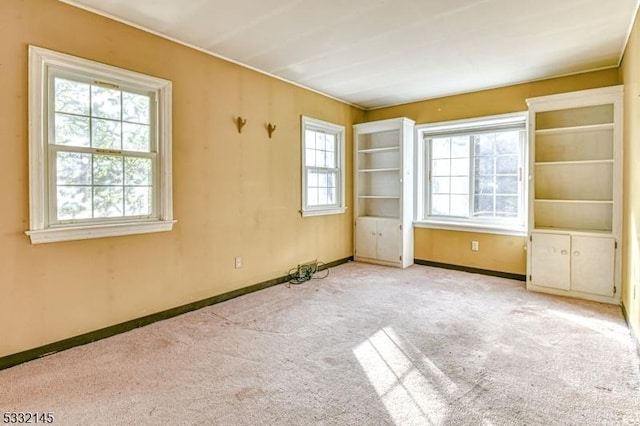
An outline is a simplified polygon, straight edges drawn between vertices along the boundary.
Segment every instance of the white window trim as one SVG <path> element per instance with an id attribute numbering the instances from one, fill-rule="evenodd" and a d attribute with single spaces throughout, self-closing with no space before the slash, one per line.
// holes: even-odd
<path id="1" fill-rule="evenodd" d="M 346 198 L 345 194 L 346 190 L 345 173 L 345 130 L 344 126 L 302 115 L 301 118 L 301 141 L 302 197 L 302 202 L 301 215 L 304 217 L 339 214 L 345 213 L 347 209 L 345 203 Z M 306 178 L 305 143 L 305 131 L 307 127 L 324 131 L 336 134 L 336 139 L 339 146 L 337 150 L 339 170 L 339 183 L 337 187 L 339 204 L 337 206 L 328 208 L 324 206 L 318 207 L 311 207 L 307 206 L 306 195 L 307 191 Z"/>
<path id="2" fill-rule="evenodd" d="M 171 110 L 172 86 L 170 81 L 130 71 L 34 46 L 29 46 L 29 195 L 30 229 L 25 232 L 34 244 L 157 232 L 170 231 L 174 224 L 172 204 L 172 143 Z M 158 200 L 158 217 L 147 220 L 123 220 L 107 223 L 94 222 L 64 226 L 52 226 L 49 222 L 47 155 L 47 107 L 46 103 L 48 71 L 50 67 L 78 72 L 109 81 L 148 87 L 156 91 L 158 98 L 158 150 L 159 154 L 157 194 Z"/>
<path id="3" fill-rule="evenodd" d="M 453 220 L 449 221 L 439 220 L 426 220 L 422 221 L 413 221 L 414 228 L 421 228 L 456 231 L 493 234 L 519 236 L 527 236 L 527 231 L 520 226 L 516 227 L 498 226 L 500 225 L 469 223 L 457 222 Z"/>
<path id="4" fill-rule="evenodd" d="M 528 176 L 528 113 L 524 112 L 511 113 L 419 125 L 415 126 L 415 150 L 416 154 L 415 163 L 416 170 L 415 179 L 415 213 L 414 227 L 484 233 L 523 236 L 527 236 L 528 206 L 528 186 L 527 182 Z M 525 121 L 525 144 L 522 155 L 522 206 L 521 204 L 522 223 L 515 225 L 503 224 L 490 221 L 486 222 L 454 218 L 438 217 L 427 217 L 427 183 L 426 174 L 428 158 L 427 154 L 428 148 L 424 140 L 425 133 L 452 132 L 458 129 L 463 130 L 470 128 L 481 129 L 480 124 L 490 127 L 494 127 L 516 122 L 517 121 Z"/>

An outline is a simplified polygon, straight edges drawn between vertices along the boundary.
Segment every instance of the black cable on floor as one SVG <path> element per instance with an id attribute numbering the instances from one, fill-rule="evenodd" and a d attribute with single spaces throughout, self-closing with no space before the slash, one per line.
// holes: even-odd
<path id="1" fill-rule="evenodd" d="M 314 265 L 300 265 L 296 268 L 292 268 L 288 273 L 289 280 L 288 287 L 292 284 L 297 285 L 301 284 L 312 279 L 322 279 L 326 278 L 329 274 L 329 267 L 325 268 L 326 272 L 323 276 L 314 276 L 320 269 L 320 267 L 326 264 L 323 262 L 318 262 Z"/>

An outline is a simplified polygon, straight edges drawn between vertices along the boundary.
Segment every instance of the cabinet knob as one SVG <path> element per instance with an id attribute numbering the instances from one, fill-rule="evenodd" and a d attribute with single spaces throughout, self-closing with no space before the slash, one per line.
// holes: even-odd
<path id="1" fill-rule="evenodd" d="M 563 255 L 567 255 L 568 251 L 566 250 L 562 250 L 561 253 Z"/>
<path id="2" fill-rule="evenodd" d="M 371 232 L 371 234 L 375 236 L 376 234 L 376 232 Z"/>
<path id="3" fill-rule="evenodd" d="M 380 234 L 379 232 L 378 236 L 382 236 L 381 232 Z"/>
<path id="4" fill-rule="evenodd" d="M 580 254 L 580 252 L 578 251 L 574 251 L 573 254 L 575 256 L 579 256 Z"/>

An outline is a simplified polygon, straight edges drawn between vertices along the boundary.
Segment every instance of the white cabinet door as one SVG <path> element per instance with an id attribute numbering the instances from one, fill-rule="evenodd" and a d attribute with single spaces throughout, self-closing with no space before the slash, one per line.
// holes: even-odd
<path id="1" fill-rule="evenodd" d="M 567 235 L 539 233 L 532 233 L 531 250 L 531 278 L 530 280 L 533 285 L 553 288 L 565 290 L 569 290 L 571 283 L 571 258 L 570 254 L 571 246 L 571 237 Z"/>
<path id="2" fill-rule="evenodd" d="M 356 225 L 356 237 L 355 241 L 356 247 L 356 256 L 359 257 L 374 259 L 377 257 L 377 220 L 357 220 Z"/>
<path id="3" fill-rule="evenodd" d="M 377 241 L 377 258 L 384 261 L 393 262 L 399 262 L 401 254 L 401 239 L 400 222 L 392 220 L 380 220 L 377 225 L 378 238 Z"/>
<path id="4" fill-rule="evenodd" d="M 573 236 L 571 248 L 571 264 L 572 268 L 571 289 L 577 291 L 606 296 L 613 296 L 614 280 L 615 242 L 614 238 L 606 238 L 579 236 Z"/>
<path id="5" fill-rule="evenodd" d="M 364 258 L 396 263 L 400 262 L 401 250 L 401 241 L 402 237 L 399 220 L 381 219 L 374 219 L 369 218 L 356 220 L 356 257 Z"/>

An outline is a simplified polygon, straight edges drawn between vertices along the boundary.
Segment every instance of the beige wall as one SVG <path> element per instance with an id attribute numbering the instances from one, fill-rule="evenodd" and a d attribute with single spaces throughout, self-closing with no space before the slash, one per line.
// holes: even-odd
<path id="1" fill-rule="evenodd" d="M 488 90 L 452 96 L 367 111 L 365 118 L 368 121 L 394 117 L 405 116 L 414 120 L 419 124 L 515 112 L 527 111 L 526 99 L 532 97 L 619 84 L 619 78 L 617 69 L 611 69 L 521 84 Z"/>
<path id="2" fill-rule="evenodd" d="M 623 268 L 622 299 L 631 326 L 640 341 L 640 23 L 636 15 L 636 21 L 624 55 L 623 62 L 620 71 L 625 86 L 624 125 L 624 146 L 623 150 L 624 164 L 624 198 L 623 207 L 624 211 L 623 228 Z"/>
<path id="3" fill-rule="evenodd" d="M 405 116 L 414 120 L 419 124 L 523 111 L 527 111 L 526 98 L 620 84 L 617 68 L 600 71 L 476 92 L 368 111 L 365 116 L 366 121 Z M 520 274 L 526 274 L 526 238 L 502 235 L 484 234 L 416 228 L 414 232 L 415 238 L 415 258 L 418 259 L 490 270 Z M 480 249 L 476 253 L 470 250 L 473 239 L 479 241 Z"/>
<path id="4" fill-rule="evenodd" d="M 285 275 L 295 264 L 315 258 L 328 262 L 352 256 L 352 214 L 300 218 L 300 114 L 342 124 L 347 128 L 347 203 L 351 205 L 351 123 L 363 121 L 363 113 L 355 108 L 56 1 L 48 0 L 1 0 L 0 5 L 0 132 L 2 143 L 0 191 L 5 201 L 0 216 L 0 357 Z M 38 245 L 31 245 L 23 232 L 28 228 L 27 44 L 39 46 L 172 80 L 173 86 L 174 215 L 178 221 L 173 232 Z M 242 134 L 238 134 L 232 118 L 239 115 L 248 118 Z M 272 140 L 267 137 L 265 122 L 278 125 Z M 244 268 L 234 270 L 234 256 L 243 256 Z"/>
<path id="5" fill-rule="evenodd" d="M 463 232 L 433 229 L 415 228 L 414 232 L 415 240 L 415 258 L 429 261 L 517 274 L 525 274 L 526 257 L 525 253 L 526 239 L 522 237 L 490 234 L 486 233 Z M 472 241 L 478 241 L 479 251 L 471 250 Z"/>

